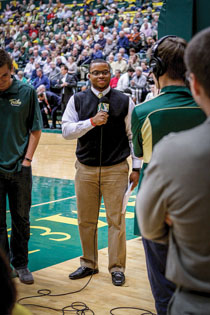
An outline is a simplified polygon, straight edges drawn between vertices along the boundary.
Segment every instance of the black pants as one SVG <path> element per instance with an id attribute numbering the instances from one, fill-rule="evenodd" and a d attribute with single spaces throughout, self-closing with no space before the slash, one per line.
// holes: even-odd
<path id="1" fill-rule="evenodd" d="M 61 108 L 60 104 L 59 106 L 54 106 L 51 111 L 52 126 L 55 128 L 56 128 L 57 114 L 57 110 Z"/>
<path id="2" fill-rule="evenodd" d="M 32 174 L 31 167 L 25 167 L 23 166 L 20 172 L 14 173 L 8 173 L 0 172 L 0 245 L 3 249 L 8 257 L 10 257 L 11 264 L 16 268 L 26 267 L 28 263 L 28 243 L 30 235 L 30 228 L 29 215 L 31 204 L 32 178 Z M 8 195 L 11 218 L 11 228 L 10 247 L 9 244 L 7 231 L 6 214 L 6 197 Z"/>
<path id="3" fill-rule="evenodd" d="M 43 127 L 45 128 L 49 128 L 48 117 L 44 110 L 44 108 L 42 108 L 41 111 L 43 123 Z"/>
<path id="4" fill-rule="evenodd" d="M 148 276 L 153 296 L 155 300 L 155 305 L 158 315 L 166 315 L 167 313 L 168 304 L 175 290 L 176 286 L 171 282 L 165 278 L 166 260 L 167 258 L 168 246 L 166 245 L 153 242 L 142 237 L 142 240 L 145 252 L 146 261 Z"/>
<path id="5" fill-rule="evenodd" d="M 61 108 L 61 107 L 59 104 L 58 106 L 54 106 L 51 110 L 50 116 L 51 116 L 52 121 L 52 125 L 55 129 L 56 128 L 57 114 L 57 110 Z M 44 128 L 49 128 L 48 116 L 45 112 L 43 107 L 41 110 L 41 111 L 43 123 Z"/>

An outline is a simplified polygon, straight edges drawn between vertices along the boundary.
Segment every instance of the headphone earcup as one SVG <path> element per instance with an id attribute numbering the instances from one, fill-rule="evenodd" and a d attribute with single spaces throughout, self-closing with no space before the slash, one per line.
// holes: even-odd
<path id="1" fill-rule="evenodd" d="M 153 73 L 156 78 L 158 79 L 160 71 L 160 67 L 158 58 L 157 58 L 153 56 L 150 61 L 149 65 L 152 70 Z"/>
<path id="2" fill-rule="evenodd" d="M 164 62 L 163 62 L 161 58 L 157 57 L 156 57 L 158 61 L 158 75 L 161 76 L 166 72 L 166 66 Z"/>
<path id="3" fill-rule="evenodd" d="M 149 64 L 150 68 L 152 68 L 152 71 L 155 76 L 157 79 L 166 72 L 166 67 L 164 63 L 161 59 L 161 58 L 153 56 L 150 61 Z"/>

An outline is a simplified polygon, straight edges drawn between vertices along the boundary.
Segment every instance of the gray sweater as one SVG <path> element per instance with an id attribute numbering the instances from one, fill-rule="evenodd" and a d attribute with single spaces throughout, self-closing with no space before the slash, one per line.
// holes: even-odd
<path id="1" fill-rule="evenodd" d="M 204 123 L 197 127 L 187 131 L 169 135 L 162 140 L 155 146 L 151 162 L 147 168 L 137 199 L 137 211 L 138 221 L 143 236 L 148 239 L 158 242 L 167 243 L 169 240 L 169 246 L 166 273 L 166 277 L 179 286 L 199 291 L 210 292 L 210 116 Z M 165 217 L 167 212 L 170 216 L 173 224 L 170 229 L 165 222 Z"/>

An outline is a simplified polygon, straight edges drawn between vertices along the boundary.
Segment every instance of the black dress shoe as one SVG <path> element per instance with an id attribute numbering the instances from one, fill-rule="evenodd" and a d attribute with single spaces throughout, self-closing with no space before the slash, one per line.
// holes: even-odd
<path id="1" fill-rule="evenodd" d="M 116 271 L 111 273 L 112 277 L 112 283 L 116 286 L 122 286 L 125 282 L 125 277 L 123 272 L 120 271 Z"/>
<path id="2" fill-rule="evenodd" d="M 72 280 L 80 279 L 85 277 L 88 276 L 95 274 L 97 274 L 99 272 L 98 269 L 94 269 L 87 267 L 83 266 L 81 267 L 80 267 L 74 272 L 69 275 L 69 278 Z"/>

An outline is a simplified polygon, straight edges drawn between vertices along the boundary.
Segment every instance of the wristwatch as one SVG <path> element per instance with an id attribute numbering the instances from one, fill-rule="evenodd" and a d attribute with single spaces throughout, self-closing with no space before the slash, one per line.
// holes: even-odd
<path id="1" fill-rule="evenodd" d="M 132 171 L 140 173 L 141 168 L 132 168 Z"/>
<path id="2" fill-rule="evenodd" d="M 32 162 L 32 160 L 26 157 L 24 157 L 24 160 L 31 162 Z"/>

